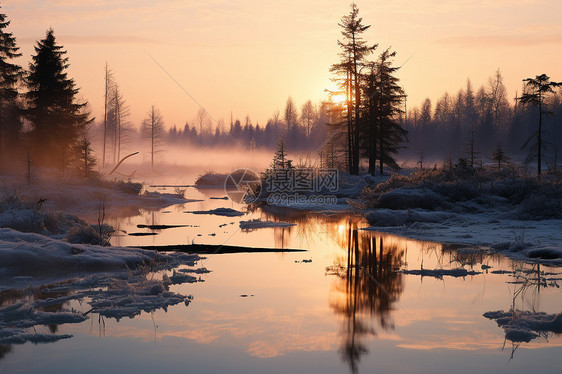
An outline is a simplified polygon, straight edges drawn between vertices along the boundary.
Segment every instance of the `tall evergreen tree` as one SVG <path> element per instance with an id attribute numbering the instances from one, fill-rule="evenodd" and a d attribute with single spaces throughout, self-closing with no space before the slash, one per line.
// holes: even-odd
<path id="1" fill-rule="evenodd" d="M 66 71 L 69 65 L 66 53 L 56 42 L 53 29 L 49 29 L 44 39 L 38 42 L 35 48 L 36 53 L 32 58 L 26 80 L 28 91 L 26 95 L 27 103 L 26 116 L 32 126 L 30 134 L 30 144 L 33 158 L 45 166 L 57 166 L 63 169 L 71 161 L 74 146 L 78 141 L 87 124 L 92 122 L 90 115 L 85 109 L 87 103 L 79 103 L 76 99 L 79 90 L 76 86 L 73 79 L 69 78 Z"/>
<path id="2" fill-rule="evenodd" d="M 398 115 L 403 112 L 402 105 L 404 93 L 395 74 L 399 67 L 392 66 L 391 59 L 397 54 L 387 49 L 380 56 L 377 62 L 373 64 L 370 74 L 366 78 L 366 96 L 368 100 L 366 104 L 367 109 L 364 117 L 368 135 L 369 172 L 374 176 L 376 159 L 379 159 L 379 173 L 383 175 L 383 165 L 387 165 L 393 169 L 400 169 L 393 156 L 397 151 L 401 143 L 406 140 L 408 132 L 399 125 Z"/>
<path id="3" fill-rule="evenodd" d="M 7 154 L 14 151 L 15 147 L 19 140 L 19 136 L 22 124 L 20 117 L 20 110 L 18 102 L 19 93 L 16 86 L 22 75 L 22 70 L 20 66 L 11 62 L 14 59 L 20 56 L 19 49 L 16 45 L 16 40 L 12 33 L 7 32 L 6 29 L 10 24 L 5 14 L 0 14 L 0 168 L 4 167 L 7 159 Z"/>
<path id="4" fill-rule="evenodd" d="M 94 168 L 97 163 L 97 161 L 93 154 L 93 151 L 89 134 L 87 130 L 84 130 L 79 140 L 74 146 L 77 157 L 75 158 L 76 168 L 81 176 L 85 178 L 91 178 L 94 174 Z"/>
<path id="5" fill-rule="evenodd" d="M 542 122 L 544 113 L 548 112 L 545 101 L 545 96 L 550 93 L 554 92 L 553 88 L 562 86 L 562 82 L 551 82 L 549 77 L 546 74 L 538 75 L 534 78 L 528 78 L 524 79 L 526 91 L 517 99 L 524 104 L 530 104 L 537 107 L 539 116 L 538 121 L 538 130 L 523 144 L 523 148 L 529 148 L 529 153 L 526 161 L 537 160 L 537 167 L 539 178 L 541 174 L 543 153 L 543 146 L 544 140 L 542 139 L 543 135 Z"/>
<path id="6" fill-rule="evenodd" d="M 331 71 L 342 77 L 339 79 L 341 89 L 346 93 L 347 103 L 347 131 L 348 135 L 349 171 L 352 174 L 358 174 L 359 168 L 360 151 L 359 146 L 360 129 L 359 124 L 361 112 L 361 103 L 360 70 L 366 63 L 366 57 L 372 53 L 377 47 L 377 45 L 368 45 L 366 41 L 362 38 L 362 34 L 371 26 L 362 24 L 362 18 L 359 17 L 359 10 L 356 4 L 352 2 L 350 13 L 342 18 L 339 25 L 342 29 L 341 33 L 343 37 L 343 41 L 338 40 L 338 44 L 342 51 L 339 54 L 341 59 L 339 63 L 332 65 Z"/>
<path id="7" fill-rule="evenodd" d="M 287 159 L 287 149 L 285 141 L 283 137 L 280 137 L 278 141 L 273 160 L 271 164 L 271 169 L 275 171 L 275 170 L 279 170 L 288 169 L 292 168 L 292 160 Z"/>

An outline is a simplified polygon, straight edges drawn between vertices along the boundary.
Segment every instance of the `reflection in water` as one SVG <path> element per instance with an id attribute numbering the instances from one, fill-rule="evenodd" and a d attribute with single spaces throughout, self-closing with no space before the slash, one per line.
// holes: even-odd
<path id="1" fill-rule="evenodd" d="M 510 360 L 513 359 L 515 353 L 522 343 L 528 343 L 532 340 L 539 338 L 548 342 L 552 334 L 562 334 L 562 311 L 557 314 L 547 314 L 540 311 L 540 298 L 541 290 L 550 287 L 559 288 L 559 273 L 551 273 L 542 271 L 539 263 L 530 269 L 525 266 L 520 265 L 515 268 L 512 274 L 514 281 L 509 283 L 515 284 L 511 305 L 509 311 L 492 311 L 484 313 L 484 317 L 495 320 L 499 327 L 503 328 L 505 333 L 504 348 L 507 342 L 511 342 L 511 349 Z M 528 310 L 523 309 L 526 304 Z"/>
<path id="2" fill-rule="evenodd" d="M 337 259 L 335 265 L 328 269 L 329 273 L 337 276 L 338 280 L 333 291 L 335 297 L 331 298 L 330 305 L 335 313 L 344 317 L 343 333 L 343 340 L 341 351 L 343 358 L 348 364 L 352 373 L 356 373 L 361 355 L 367 353 L 367 349 L 363 341 L 367 336 L 376 334 L 375 330 L 370 323 L 372 316 L 376 317 L 381 328 L 385 330 L 393 329 L 394 325 L 390 316 L 390 311 L 404 289 L 404 275 L 398 272 L 405 261 L 405 248 L 399 248 L 398 244 L 386 245 L 382 234 L 366 231 L 358 231 L 357 223 L 349 220 L 338 237 L 345 240 L 346 257 Z"/>
<path id="3" fill-rule="evenodd" d="M 12 345 L 8 345 L 0 344 L 0 361 L 8 354 L 14 351 Z"/>
<path id="4" fill-rule="evenodd" d="M 64 310 L 65 306 L 70 303 L 64 299 L 70 294 L 70 290 L 59 289 L 59 286 L 64 286 L 68 282 L 61 282 L 54 284 L 41 286 L 36 288 L 31 287 L 27 289 L 8 289 L 0 292 L 0 309 L 4 309 L 8 312 L 3 317 L 7 320 L 0 320 L 0 338 L 10 338 L 9 334 L 5 335 L 2 334 L 1 327 L 14 328 L 14 323 L 17 327 L 17 322 L 18 316 L 12 312 L 11 314 L 9 309 L 17 304 L 24 305 L 38 305 L 37 310 L 42 312 L 51 313 L 56 313 Z M 13 348 L 12 344 L 0 344 L 0 361 L 8 354 L 13 352 Z M 48 323 L 46 325 L 51 334 L 56 334 L 58 331 L 59 324 L 55 323 Z M 33 307 L 27 311 L 26 316 L 20 316 L 26 323 L 30 323 L 31 317 Z M 55 299 L 61 299 L 61 302 L 49 302 Z M 32 322 L 30 326 L 35 330 L 35 326 Z"/>

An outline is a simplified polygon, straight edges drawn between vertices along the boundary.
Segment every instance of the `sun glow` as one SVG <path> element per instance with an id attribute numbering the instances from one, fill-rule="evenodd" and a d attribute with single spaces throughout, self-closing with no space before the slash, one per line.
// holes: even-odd
<path id="1" fill-rule="evenodd" d="M 346 101 L 346 95 L 344 94 L 333 94 L 335 95 L 331 95 L 330 100 L 333 103 L 339 105 L 344 105 Z"/>

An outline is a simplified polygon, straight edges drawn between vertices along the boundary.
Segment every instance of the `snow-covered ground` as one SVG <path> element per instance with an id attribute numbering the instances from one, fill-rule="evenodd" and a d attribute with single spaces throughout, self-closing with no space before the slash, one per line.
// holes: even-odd
<path id="1" fill-rule="evenodd" d="M 44 209 L 50 211 L 61 211 L 75 215 L 91 223 L 97 222 L 98 218 L 103 215 L 117 217 L 130 217 L 140 214 L 138 210 L 158 210 L 164 207 L 176 204 L 181 204 L 189 202 L 182 194 L 171 194 L 145 191 L 143 184 L 125 183 L 107 183 L 103 182 L 93 183 L 86 183 L 82 180 L 70 179 L 59 179 L 52 177 L 34 181 L 29 186 L 23 178 L 1 176 L 0 181 L 0 195 L 5 197 L 10 195 L 17 196 L 32 203 L 41 204 Z"/>
<path id="2" fill-rule="evenodd" d="M 434 241 L 443 243 L 472 245 L 486 248 L 492 251 L 497 251 L 513 259 L 547 263 L 554 265 L 562 265 L 562 220 L 555 219 L 535 221 L 506 219 L 502 217 L 502 213 L 495 211 L 483 212 L 475 214 L 458 214 L 446 212 L 431 212 L 418 209 L 408 210 L 386 210 L 370 211 L 365 214 L 369 220 L 375 220 L 386 223 L 381 226 L 372 221 L 373 226 L 365 229 L 396 234 L 414 239 Z"/>
<path id="3" fill-rule="evenodd" d="M 27 186 L 12 179 L 3 177 L 0 184 L 0 297 L 0 344 L 20 344 L 28 341 L 37 343 L 69 338 L 70 335 L 42 331 L 39 326 L 82 322 L 95 313 L 101 317 L 117 318 L 130 317 L 180 303 L 189 304 L 191 297 L 169 291 L 169 285 L 197 281 L 200 279 L 187 273 L 203 273 L 194 268 L 201 257 L 179 253 L 162 253 L 134 248 L 107 247 L 90 243 L 105 243 L 103 237 L 110 228 L 106 225 L 91 225 L 74 214 L 89 216 L 90 223 L 106 214 L 134 214 L 140 209 L 158 209 L 187 201 L 182 196 L 150 192 L 138 194 L 138 186 L 126 184 L 110 184 L 90 185 L 73 180 L 62 184 L 47 180 Z M 68 306 L 75 299 L 88 310 L 76 310 Z M 184 272 L 168 274 L 169 269 L 190 266 Z M 64 213 L 54 209 L 67 209 Z"/>
<path id="4" fill-rule="evenodd" d="M 266 204 L 271 207 L 279 206 L 303 211 L 326 212 L 338 212 L 351 211 L 365 216 L 371 227 L 365 229 L 397 234 L 414 239 L 434 241 L 453 244 L 477 246 L 500 252 L 513 259 L 545 263 L 557 266 L 562 265 L 562 199 L 559 182 L 543 183 L 526 179 L 511 179 L 488 170 L 478 179 L 447 178 L 446 171 L 428 170 L 418 172 L 411 170 L 391 176 L 373 177 L 367 174 L 355 176 L 343 172 L 339 174 L 338 189 L 334 194 L 337 198 L 337 204 Z M 267 199 L 262 196 L 260 203 L 265 204 Z"/>
<path id="5" fill-rule="evenodd" d="M 493 174 L 470 180 L 457 179 L 449 180 L 439 171 L 431 171 L 413 177 L 401 176 L 392 178 L 382 184 L 367 186 L 356 202 L 350 203 L 366 217 L 370 225 L 369 230 L 393 233 L 414 239 L 435 241 L 445 243 L 476 246 L 501 253 L 513 259 L 544 263 L 557 266 L 562 265 L 562 188 L 559 181 L 539 181 L 528 179 L 495 178 Z"/>

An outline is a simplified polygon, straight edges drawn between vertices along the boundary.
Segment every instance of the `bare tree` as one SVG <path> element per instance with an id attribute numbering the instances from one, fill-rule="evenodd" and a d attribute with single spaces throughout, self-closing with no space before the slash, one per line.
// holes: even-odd
<path id="1" fill-rule="evenodd" d="M 210 122 L 206 111 L 202 108 L 200 108 L 197 113 L 196 118 L 196 125 L 199 126 L 199 133 L 200 141 L 202 141 L 203 133 L 206 132 L 210 124 Z"/>
<path id="2" fill-rule="evenodd" d="M 111 145 L 113 156 L 113 163 L 118 162 L 121 157 L 121 146 L 129 140 L 131 130 L 131 124 L 129 120 L 130 110 L 121 92 L 118 84 L 114 80 L 111 90 L 111 95 L 108 107 L 109 109 L 106 115 L 107 119 L 107 132 L 108 140 L 111 141 Z"/>
<path id="3" fill-rule="evenodd" d="M 111 87 L 113 83 L 113 76 L 112 72 L 109 68 L 107 61 L 105 67 L 105 73 L 104 80 L 105 84 L 104 107 L 104 126 L 103 139 L 102 162 L 102 168 L 105 167 L 106 157 L 107 132 L 108 126 L 107 122 L 108 116 L 108 105 L 110 98 Z"/>
<path id="4" fill-rule="evenodd" d="M 503 77 L 499 68 L 496 72 L 494 78 L 490 77 L 488 83 L 488 95 L 490 99 L 491 109 L 493 118 L 493 122 L 494 126 L 500 126 L 507 119 L 507 115 L 509 111 L 509 103 L 507 97 L 507 90 L 503 82 Z"/>
<path id="5" fill-rule="evenodd" d="M 305 127 L 306 131 L 306 137 L 310 137 L 312 125 L 313 125 L 317 117 L 317 114 L 315 109 L 314 106 L 310 100 L 308 100 L 303 106 L 301 110 L 301 118 L 302 122 Z"/>
<path id="6" fill-rule="evenodd" d="M 159 149 L 163 142 L 165 134 L 162 117 L 158 109 L 153 105 L 148 113 L 146 118 L 142 121 L 142 129 L 144 138 L 149 139 L 151 144 L 151 168 L 154 168 L 154 157 L 155 153 L 161 151 Z"/>

